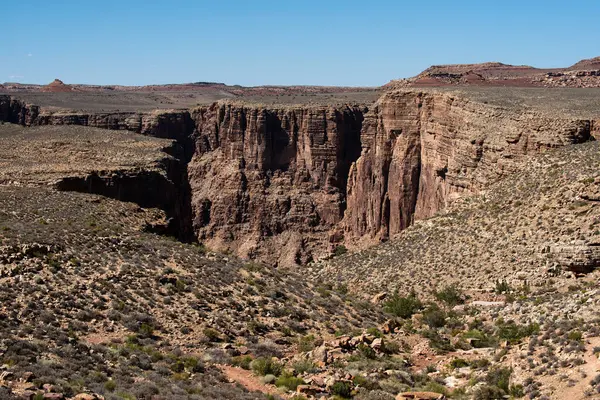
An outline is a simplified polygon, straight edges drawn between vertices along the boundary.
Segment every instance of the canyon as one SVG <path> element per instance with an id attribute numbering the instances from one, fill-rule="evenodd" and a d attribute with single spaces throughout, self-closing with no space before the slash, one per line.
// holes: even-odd
<path id="1" fill-rule="evenodd" d="M 179 147 L 176 178 L 169 187 L 168 201 L 187 203 L 176 206 L 146 199 L 144 204 L 159 204 L 162 209 L 189 209 L 170 214 L 179 220 L 176 225 L 192 231 L 175 235 L 199 241 L 211 248 L 281 266 L 301 265 L 327 257 L 340 246 L 356 249 L 387 240 L 418 220 L 430 217 L 463 195 L 477 193 L 499 178 L 515 171 L 526 156 L 561 146 L 593 140 L 600 126 L 594 114 L 581 115 L 491 104 L 466 95 L 423 88 L 387 91 L 376 103 L 274 105 L 224 100 L 209 105 L 173 110 L 91 112 L 53 109 L 27 103 L 10 94 L 0 96 L 0 120 L 25 126 L 78 125 L 97 128 L 129 131 L 148 136 L 173 140 Z M 65 176 L 59 188 L 86 191 L 90 184 L 75 184 L 72 177 Z M 101 189 L 112 185 L 96 185 L 98 193 L 115 198 L 114 191 Z"/>
<path id="2" fill-rule="evenodd" d="M 419 79 L 373 88 L 283 87 L 247 88 L 208 83 L 139 87 L 71 85 L 57 80 L 46 86 L 7 85 L 0 97 L 0 398 L 79 399 L 165 398 L 184 399 L 345 398 L 372 400 L 416 398 L 590 398 L 600 391 L 598 368 L 600 241 L 600 90 L 594 87 L 530 87 L 541 75 L 574 86 L 594 83 L 598 60 L 587 60 L 565 70 L 542 70 L 494 64 L 431 67 Z"/>

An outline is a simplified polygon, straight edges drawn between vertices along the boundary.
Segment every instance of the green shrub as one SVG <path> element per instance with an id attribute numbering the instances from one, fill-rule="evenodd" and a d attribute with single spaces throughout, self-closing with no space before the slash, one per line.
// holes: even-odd
<path id="1" fill-rule="evenodd" d="M 336 381 L 331 387 L 331 394 L 336 395 L 345 399 L 353 397 L 352 396 L 352 392 L 353 386 L 350 382 L 342 381 Z"/>
<path id="2" fill-rule="evenodd" d="M 253 360 L 254 359 L 250 356 L 246 355 L 247 356 L 237 356 L 232 358 L 232 365 L 235 366 L 239 367 L 243 369 L 248 370 L 251 368 L 251 364 Z"/>
<path id="3" fill-rule="evenodd" d="M 495 386 L 501 389 L 505 393 L 509 393 L 509 388 L 510 378 L 512 374 L 512 370 L 503 366 L 502 368 L 495 368 L 490 371 L 487 375 L 485 381 L 490 385 Z"/>
<path id="4" fill-rule="evenodd" d="M 360 375 L 356 375 L 353 379 L 354 386 L 358 386 L 366 389 L 370 391 L 379 389 L 380 387 L 378 383 L 364 376 Z"/>
<path id="5" fill-rule="evenodd" d="M 312 361 L 308 360 L 302 360 L 293 364 L 293 369 L 299 374 L 316 372 L 317 370 L 316 366 L 315 365 Z"/>
<path id="6" fill-rule="evenodd" d="M 152 337 L 154 332 L 154 328 L 149 324 L 145 323 L 142 323 L 138 330 L 138 335 L 142 338 L 150 338 Z"/>
<path id="7" fill-rule="evenodd" d="M 444 326 L 446 322 L 446 316 L 447 318 L 446 312 L 441 309 L 435 304 L 431 304 L 423 313 L 423 322 L 427 324 L 431 328 L 440 328 Z"/>
<path id="8" fill-rule="evenodd" d="M 522 398 L 525 394 L 523 385 L 519 385 L 521 384 L 517 385 L 511 385 L 509 389 L 509 395 L 514 398 Z"/>
<path id="9" fill-rule="evenodd" d="M 361 343 L 357 347 L 361 356 L 368 359 L 376 359 L 377 357 L 375 350 L 369 346 Z"/>
<path id="10" fill-rule="evenodd" d="M 112 392 L 116 389 L 116 382 L 111 379 L 112 380 L 109 380 L 104 383 L 104 387 L 107 391 Z"/>
<path id="11" fill-rule="evenodd" d="M 347 253 L 348 252 L 347 248 L 343 245 L 338 245 L 334 250 L 333 254 L 337 257 Z"/>
<path id="12" fill-rule="evenodd" d="M 463 336 L 464 339 L 475 339 L 470 342 L 473 348 L 479 348 L 492 347 L 496 345 L 496 342 L 493 337 L 489 337 L 488 335 L 483 332 L 476 329 L 472 329 L 464 333 Z"/>
<path id="13" fill-rule="evenodd" d="M 464 368 L 462 367 L 467 367 L 470 365 L 469 362 L 463 359 L 457 358 L 458 359 L 453 359 L 450 363 L 450 367 L 453 369 Z"/>
<path id="14" fill-rule="evenodd" d="M 389 341 L 384 341 L 383 344 L 382 352 L 389 355 L 394 354 L 398 354 L 400 351 L 400 346 L 397 342 L 393 342 L 388 340 Z"/>
<path id="15" fill-rule="evenodd" d="M 506 393 L 501 389 L 495 386 L 489 385 L 482 385 L 475 390 L 473 394 L 473 400 L 503 400 Z"/>
<path id="16" fill-rule="evenodd" d="M 522 338 L 531 336 L 534 334 L 538 333 L 540 328 L 538 324 L 535 323 L 523 326 L 518 325 L 511 321 L 511 322 L 499 324 L 497 334 L 500 339 L 506 340 L 512 343 L 515 343 L 521 340 Z"/>
<path id="17" fill-rule="evenodd" d="M 505 280 L 499 281 L 500 280 L 496 281 L 495 289 L 495 293 L 497 294 L 510 293 L 512 290 L 512 288 Z"/>
<path id="18" fill-rule="evenodd" d="M 217 342 L 219 341 L 221 336 L 219 332 L 216 330 L 212 328 L 206 328 L 203 330 L 203 334 L 212 342 Z"/>
<path id="19" fill-rule="evenodd" d="M 424 391 L 438 393 L 445 395 L 443 396 L 448 396 L 448 392 L 447 388 L 443 385 L 439 383 L 434 381 L 430 381 L 424 388 Z"/>
<path id="20" fill-rule="evenodd" d="M 582 333 L 579 331 L 571 331 L 570 333 L 569 331 L 568 338 L 569 340 L 574 341 L 580 342 L 582 339 Z M 538 329 L 539 331 L 539 326 Z"/>
<path id="21" fill-rule="evenodd" d="M 389 313 L 401 318 L 405 319 L 410 318 L 414 314 L 422 309 L 422 304 L 414 292 L 406 297 L 401 297 L 396 291 L 390 299 L 384 302 L 384 310 Z"/>
<path id="22" fill-rule="evenodd" d="M 306 383 L 302 379 L 295 376 L 288 372 L 284 372 L 275 382 L 276 387 L 284 387 L 291 391 L 295 391 L 298 386 Z"/>
<path id="23" fill-rule="evenodd" d="M 440 353 L 444 353 L 456 350 L 448 339 L 440 335 L 437 331 L 433 330 L 427 330 L 423 332 L 423 336 L 429 340 L 429 344 L 431 348 L 436 350 Z"/>
<path id="24" fill-rule="evenodd" d="M 372 327 L 367 329 L 367 333 L 376 337 L 377 338 L 382 338 L 383 336 L 382 332 L 377 328 L 376 327 Z"/>
<path id="25" fill-rule="evenodd" d="M 264 375 L 271 374 L 277 376 L 281 374 L 283 368 L 280 363 L 270 358 L 257 358 L 251 362 L 251 368 L 253 372 L 261 376 L 266 376 Z"/>
<path id="26" fill-rule="evenodd" d="M 196 373 L 205 371 L 204 370 L 204 365 L 197 358 L 193 357 L 185 357 L 183 360 L 184 366 L 186 370 Z"/>
<path id="27" fill-rule="evenodd" d="M 273 384 L 276 382 L 277 378 L 276 376 L 271 374 L 267 374 L 261 378 L 261 382 L 265 384 Z"/>
<path id="28" fill-rule="evenodd" d="M 301 337 L 298 341 L 298 350 L 302 352 L 307 352 L 313 350 L 315 347 L 315 339 L 314 335 L 306 335 L 308 336 Z"/>
<path id="29" fill-rule="evenodd" d="M 447 304 L 448 306 L 453 307 L 459 304 L 464 304 L 465 300 L 465 297 L 461 290 L 455 285 L 448 285 L 438 292 L 435 292 L 434 295 L 437 299 Z"/>

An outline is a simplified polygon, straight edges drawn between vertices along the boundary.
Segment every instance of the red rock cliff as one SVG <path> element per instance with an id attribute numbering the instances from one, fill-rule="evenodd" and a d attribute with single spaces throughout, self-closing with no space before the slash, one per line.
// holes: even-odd
<path id="1" fill-rule="evenodd" d="M 364 110 L 360 107 L 307 107 L 272 109 L 260 107 L 226 104 L 216 104 L 207 109 L 199 109 L 192 113 L 197 123 L 197 151 L 189 166 L 189 175 L 192 194 L 193 224 L 200 240 L 215 248 L 230 248 L 242 256 L 259 258 L 286 265 L 304 263 L 328 250 L 328 232 L 340 222 L 344 213 L 347 176 L 351 164 L 360 154 L 360 134 Z"/>
<path id="2" fill-rule="evenodd" d="M 406 228 L 416 219 L 425 218 L 444 208 L 453 197 L 465 192 L 475 192 L 486 187 L 487 183 L 517 168 L 522 156 L 556 147 L 590 140 L 591 121 L 545 116 L 524 112 L 517 112 L 474 102 L 448 94 L 399 91 L 386 93 L 365 117 L 361 134 L 362 155 L 351 167 L 347 189 L 347 208 L 343 224 L 347 238 L 384 239 Z"/>

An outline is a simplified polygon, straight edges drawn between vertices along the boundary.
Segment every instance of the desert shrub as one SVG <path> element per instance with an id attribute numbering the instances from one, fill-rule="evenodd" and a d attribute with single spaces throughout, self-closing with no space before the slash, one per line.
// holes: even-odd
<path id="1" fill-rule="evenodd" d="M 496 342 L 494 338 L 489 336 L 485 333 L 476 329 L 471 329 L 463 334 L 463 339 L 472 339 L 471 342 L 472 347 L 476 348 L 480 348 L 491 347 L 495 346 Z"/>
<path id="2" fill-rule="evenodd" d="M 423 321 L 431 328 L 440 328 L 444 326 L 446 322 L 446 316 L 447 318 L 446 312 L 441 309 L 435 304 L 431 304 L 423 313 Z"/>
<path id="3" fill-rule="evenodd" d="M 396 354 L 400 352 L 400 345 L 396 342 L 388 341 L 384 341 L 382 351 L 386 354 L 390 355 L 392 354 Z"/>
<path id="4" fill-rule="evenodd" d="M 198 358 L 194 357 L 186 357 L 182 359 L 184 364 L 185 369 L 191 372 L 197 373 L 202 372 L 204 372 L 204 366 L 203 364 Z"/>
<path id="5" fill-rule="evenodd" d="M 501 389 L 495 386 L 489 385 L 482 385 L 475 390 L 473 394 L 473 400 L 503 400 L 505 396 L 505 392 Z"/>
<path id="6" fill-rule="evenodd" d="M 494 290 L 496 294 L 510 293 L 512 291 L 512 287 L 504 280 L 500 281 L 501 280 L 497 280 L 495 285 L 495 289 Z"/>
<path id="7" fill-rule="evenodd" d="M 115 381 L 111 379 L 109 380 L 107 380 L 104 384 L 104 389 L 110 392 L 112 392 L 116 389 L 117 385 Z"/>
<path id="8" fill-rule="evenodd" d="M 246 370 L 250 370 L 253 359 L 251 356 L 245 355 L 247 356 L 237 356 L 232 358 L 232 365 L 235 366 L 242 368 Z"/>
<path id="9" fill-rule="evenodd" d="M 524 396 L 525 394 L 523 385 L 517 384 L 519 385 L 511 385 L 509 389 L 509 395 L 513 398 L 520 398 Z"/>
<path id="10" fill-rule="evenodd" d="M 384 310 L 389 313 L 404 319 L 409 318 L 414 314 L 422 309 L 422 304 L 414 292 L 406 297 L 401 297 L 396 291 L 390 299 L 384 302 Z"/>
<path id="11" fill-rule="evenodd" d="M 395 396 L 385 391 L 381 390 L 373 390 L 359 389 L 357 395 L 353 398 L 356 400 L 394 400 Z"/>
<path id="12" fill-rule="evenodd" d="M 582 333 L 579 331 L 575 331 L 577 330 L 569 332 L 568 337 L 569 340 L 579 342 L 582 340 Z"/>
<path id="13" fill-rule="evenodd" d="M 337 381 L 332 385 L 330 390 L 332 394 L 340 397 L 345 399 L 353 397 L 352 396 L 352 392 L 353 386 L 350 382 L 342 381 Z"/>
<path id="14" fill-rule="evenodd" d="M 298 341 L 298 347 L 299 351 L 303 352 L 307 352 L 313 350 L 315 347 L 315 337 L 312 335 L 306 335 L 308 336 L 301 337 Z"/>
<path id="15" fill-rule="evenodd" d="M 490 385 L 495 386 L 501 389 L 504 393 L 508 393 L 509 389 L 510 377 L 512 373 L 511 369 L 503 367 L 504 368 L 495 368 L 488 372 L 485 381 Z"/>
<path id="16" fill-rule="evenodd" d="M 347 248 L 343 245 L 339 245 L 335 247 L 333 254 L 337 257 L 347 253 L 348 252 Z"/>
<path id="17" fill-rule="evenodd" d="M 257 358 L 251 362 L 251 368 L 253 372 L 261 376 L 264 376 L 270 374 L 277 376 L 281 374 L 283 368 L 280 363 L 270 358 Z"/>
<path id="18" fill-rule="evenodd" d="M 312 361 L 308 360 L 302 360 L 297 362 L 292 365 L 293 369 L 299 374 L 316 372 L 317 370 L 316 366 L 315 365 Z"/>
<path id="19" fill-rule="evenodd" d="M 375 390 L 380 388 L 378 383 L 377 382 L 366 377 L 362 375 L 356 375 L 353 379 L 354 386 L 355 385 L 369 390 Z"/>
<path id="20" fill-rule="evenodd" d="M 455 350 L 454 346 L 452 346 L 451 342 L 446 338 L 442 336 L 435 330 L 427 330 L 422 333 L 423 337 L 429 339 L 429 344 L 431 348 L 436 350 L 439 353 L 444 353 Z"/>
<path id="21" fill-rule="evenodd" d="M 372 327 L 367 329 L 367 333 L 376 337 L 376 338 L 380 338 L 384 336 L 383 335 L 381 331 L 375 327 Z"/>
<path id="22" fill-rule="evenodd" d="M 437 299 L 445 303 L 449 306 L 452 307 L 465 302 L 465 297 L 462 291 L 455 285 L 447 285 L 440 291 L 435 292 L 434 295 Z"/>
<path id="23" fill-rule="evenodd" d="M 448 394 L 448 390 L 444 385 L 434 381 L 431 381 L 427 383 L 423 389 L 426 391 L 431 392 L 443 394 L 445 396 L 449 395 Z"/>
<path id="24" fill-rule="evenodd" d="M 376 359 L 377 357 L 375 350 L 369 346 L 363 343 L 359 344 L 357 348 L 361 356 L 368 359 Z"/>
<path id="25" fill-rule="evenodd" d="M 295 391 L 298 386 L 304 384 L 304 381 L 300 378 L 296 377 L 292 374 L 288 372 L 283 372 L 279 378 L 275 382 L 276 387 L 284 387 L 291 391 Z"/>
<path id="26" fill-rule="evenodd" d="M 138 333 L 139 337 L 144 338 L 149 338 L 153 336 L 154 330 L 153 326 L 149 324 L 146 323 L 142 323 L 138 329 Z"/>
<path id="27" fill-rule="evenodd" d="M 506 340 L 512 343 L 516 343 L 525 337 L 528 337 L 539 332 L 539 324 L 532 324 L 521 326 L 511 321 L 507 323 L 503 323 L 498 326 L 497 336 L 501 339 Z"/>
<path id="28" fill-rule="evenodd" d="M 217 342 L 219 341 L 221 336 L 219 332 L 216 330 L 212 328 L 206 328 L 203 330 L 203 334 L 212 342 Z"/>
<path id="29" fill-rule="evenodd" d="M 457 369 L 460 368 L 467 367 L 470 365 L 468 361 L 464 360 L 465 359 L 455 358 L 457 359 L 453 359 L 450 363 L 450 367 L 453 369 Z"/>

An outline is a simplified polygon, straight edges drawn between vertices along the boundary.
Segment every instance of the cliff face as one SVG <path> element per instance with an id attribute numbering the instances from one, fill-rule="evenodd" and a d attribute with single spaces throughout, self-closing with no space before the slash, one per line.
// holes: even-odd
<path id="1" fill-rule="evenodd" d="M 189 173 L 194 217 L 193 226 L 200 240 L 215 248 L 230 248 L 247 257 L 256 257 L 273 262 L 287 265 L 307 262 L 316 254 L 324 254 L 328 249 L 328 232 L 341 221 L 345 208 L 345 194 L 349 166 L 360 156 L 360 133 L 365 109 L 358 107 L 329 108 L 325 107 L 270 109 L 227 104 L 198 110 L 194 114 L 197 125 L 196 153 L 189 166 Z"/>
<path id="2" fill-rule="evenodd" d="M 361 135 L 363 149 L 361 157 L 352 165 L 348 180 L 347 198 L 348 208 L 343 222 L 347 238 L 384 239 L 406 228 L 416 219 L 427 218 L 447 206 L 449 201 L 464 192 L 472 193 L 484 188 L 495 179 L 518 168 L 523 156 L 551 148 L 590 140 L 592 122 L 588 120 L 550 118 L 539 115 L 513 112 L 440 93 L 404 92 L 390 92 L 384 96 L 366 117 Z"/>
<path id="3" fill-rule="evenodd" d="M 191 141 L 195 127 L 194 121 L 191 119 L 190 112 L 186 110 L 166 111 L 159 111 L 147 113 L 124 112 L 95 113 L 63 111 L 48 111 L 40 109 L 37 105 L 28 104 L 7 95 L 0 95 L 0 120 L 16 124 L 27 126 L 58 125 L 78 125 L 111 130 L 125 130 L 160 138 L 172 139 L 189 146 L 190 153 L 185 155 L 190 159 L 193 146 Z"/>
<path id="4" fill-rule="evenodd" d="M 182 213 L 181 226 L 191 226 L 197 238 L 212 248 L 232 251 L 243 257 L 255 258 L 275 264 L 286 265 L 302 264 L 327 254 L 338 244 L 356 247 L 386 239 L 404 229 L 416 220 L 431 216 L 463 193 L 477 192 L 499 177 L 518 168 L 524 156 L 551 148 L 586 141 L 598 133 L 598 121 L 545 116 L 524 110 L 509 110 L 438 92 L 400 91 L 386 93 L 370 110 L 357 106 L 304 106 L 279 108 L 219 103 L 191 110 L 147 113 L 51 113 L 0 95 L 0 119 L 27 125 L 84 125 L 102 128 L 128 130 L 150 136 L 173 139 L 182 145 L 186 165 L 175 176 L 185 176 L 174 184 L 189 193 L 182 196 L 191 211 Z"/>

